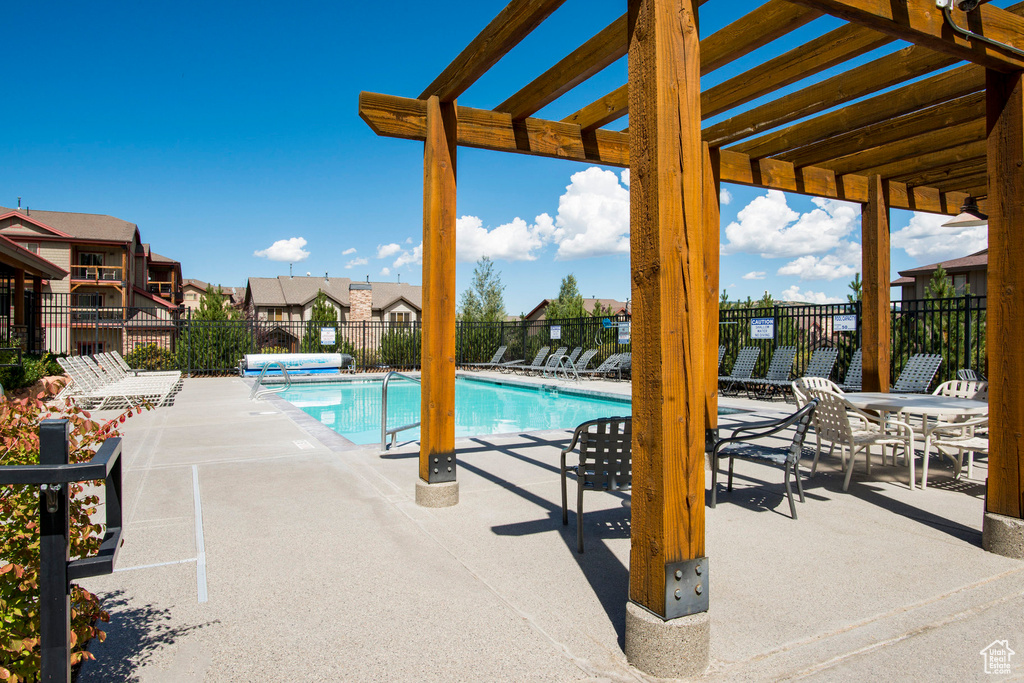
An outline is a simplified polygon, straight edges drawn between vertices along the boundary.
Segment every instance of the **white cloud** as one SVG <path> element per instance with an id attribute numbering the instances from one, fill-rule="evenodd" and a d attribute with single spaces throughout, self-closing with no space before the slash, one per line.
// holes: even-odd
<path id="1" fill-rule="evenodd" d="M 891 245 L 896 248 L 902 248 L 920 264 L 929 264 L 963 256 L 979 251 L 987 247 L 988 226 L 973 227 L 958 229 L 941 227 L 942 224 L 950 220 L 949 216 L 915 212 L 907 227 L 891 234 Z"/>
<path id="2" fill-rule="evenodd" d="M 384 259 L 394 255 L 402 251 L 402 247 L 397 242 L 384 245 L 377 245 L 376 259 Z"/>
<path id="3" fill-rule="evenodd" d="M 422 242 L 411 251 L 403 251 L 395 261 L 392 266 L 397 269 L 408 264 L 422 264 Z"/>
<path id="4" fill-rule="evenodd" d="M 861 260 L 861 248 L 859 243 L 843 241 L 839 245 L 833 253 L 821 257 L 810 255 L 802 256 L 786 264 L 777 270 L 777 274 L 787 276 L 798 276 L 802 280 L 833 280 L 850 277 L 860 272 Z"/>
<path id="5" fill-rule="evenodd" d="M 357 249 L 353 247 L 345 250 L 342 253 L 342 255 L 349 255 L 353 254 L 357 252 Z"/>
<path id="6" fill-rule="evenodd" d="M 363 257 L 362 257 L 351 260 L 345 266 L 346 269 L 350 269 L 356 266 L 360 266 L 368 264 L 368 259 Z"/>
<path id="7" fill-rule="evenodd" d="M 386 267 L 383 267 L 380 272 L 380 276 L 386 276 L 390 275 L 390 269 Z"/>
<path id="8" fill-rule="evenodd" d="M 727 188 L 720 188 L 720 205 L 729 205 L 733 199 L 732 195 Z"/>
<path id="9" fill-rule="evenodd" d="M 274 261 L 295 263 L 305 260 L 311 253 L 302 248 L 308 243 L 303 237 L 294 237 L 289 239 L 275 241 L 271 246 L 266 249 L 254 251 L 254 256 L 268 259 Z"/>
<path id="10" fill-rule="evenodd" d="M 405 241 L 406 244 L 413 244 L 413 240 L 411 237 L 407 237 Z"/>
<path id="11" fill-rule="evenodd" d="M 556 260 L 563 260 L 629 253 L 629 189 L 621 184 L 615 173 L 595 167 L 571 175 L 571 182 L 566 191 L 559 199 L 559 208 L 554 223 L 552 239 L 558 246 Z M 627 181 L 629 176 L 624 173 L 623 180 Z"/>
<path id="12" fill-rule="evenodd" d="M 456 220 L 456 251 L 458 260 L 466 262 L 475 262 L 485 255 L 494 260 L 521 261 L 531 261 L 537 258 L 536 251 L 543 246 L 545 236 L 550 235 L 553 231 L 552 219 L 545 213 L 537 217 L 534 225 L 528 225 L 525 220 L 517 217 L 510 222 L 488 230 L 484 227 L 481 219 L 475 216 L 464 216 Z"/>
<path id="13" fill-rule="evenodd" d="M 727 243 L 722 246 L 722 254 L 749 253 L 759 254 L 766 258 L 794 257 L 810 254 L 821 254 L 840 246 L 843 238 L 853 231 L 859 222 L 860 212 L 858 205 L 840 201 L 816 198 L 812 200 L 818 208 L 801 215 L 788 206 L 785 195 L 781 191 L 769 190 L 766 194 L 755 198 L 736 215 L 740 222 L 731 222 L 726 228 Z"/>
<path id="14" fill-rule="evenodd" d="M 762 271 L 753 271 L 749 272 L 742 276 L 742 279 L 747 280 L 763 280 L 766 276 L 766 272 Z"/>
<path id="15" fill-rule="evenodd" d="M 788 301 L 797 301 L 815 304 L 838 303 L 844 300 L 837 297 L 831 297 L 822 292 L 805 291 L 801 292 L 797 285 L 793 285 L 782 292 L 780 296 L 781 300 Z"/>
<path id="16" fill-rule="evenodd" d="M 627 168 L 620 172 L 620 176 L 622 184 L 626 187 L 630 187 L 630 169 Z"/>

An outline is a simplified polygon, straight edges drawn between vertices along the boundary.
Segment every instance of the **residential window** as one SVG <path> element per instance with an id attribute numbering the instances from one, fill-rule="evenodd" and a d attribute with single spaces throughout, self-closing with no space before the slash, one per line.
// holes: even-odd
<path id="1" fill-rule="evenodd" d="M 102 293 L 76 293 L 74 296 L 74 300 L 73 305 L 79 307 L 86 307 L 93 308 L 102 307 L 104 302 Z"/>
<path id="2" fill-rule="evenodd" d="M 391 327 L 403 327 L 409 325 L 411 322 L 411 312 L 392 312 L 389 319 Z"/>
<path id="3" fill-rule="evenodd" d="M 92 355 L 100 353 L 104 353 L 104 342 L 77 342 L 77 349 L 78 355 Z"/>
<path id="4" fill-rule="evenodd" d="M 78 252 L 78 268 L 75 269 L 75 276 L 79 278 L 92 279 L 103 277 L 102 273 L 103 269 L 98 267 L 103 265 L 104 261 L 102 253 L 88 252 Z"/>
<path id="5" fill-rule="evenodd" d="M 967 282 L 967 274 L 955 274 L 953 277 L 953 281 L 955 292 L 959 295 L 964 294 L 966 288 Z"/>
<path id="6" fill-rule="evenodd" d="M 283 308 L 267 308 L 267 320 L 280 322 L 286 320 Z"/>
<path id="7" fill-rule="evenodd" d="M 196 293 L 192 292 L 190 292 L 185 295 L 186 300 L 196 300 Z"/>
<path id="8" fill-rule="evenodd" d="M 38 254 L 39 247 L 39 243 L 26 243 L 25 248 L 29 251 L 35 254 Z"/>

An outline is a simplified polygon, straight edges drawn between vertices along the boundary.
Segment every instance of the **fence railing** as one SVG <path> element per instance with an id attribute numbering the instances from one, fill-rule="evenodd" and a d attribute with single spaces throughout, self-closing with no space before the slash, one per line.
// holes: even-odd
<path id="1" fill-rule="evenodd" d="M 38 303 L 30 296 L 26 298 L 27 350 L 76 355 L 116 350 L 127 356 L 140 347 L 160 356 L 164 364 L 192 374 L 222 374 L 234 372 L 244 354 L 264 352 L 337 352 L 350 354 L 359 370 L 406 370 L 419 368 L 422 333 L 419 322 L 395 323 L 386 320 L 352 321 L 323 324 L 304 321 L 236 320 L 208 321 L 191 317 L 189 312 L 167 307 L 148 309 L 74 305 L 69 295 L 45 295 Z M 854 352 L 861 346 L 861 306 L 856 303 L 748 308 L 725 308 L 720 311 L 720 343 L 727 348 L 720 371 L 729 369 L 741 347 L 756 346 L 762 349 L 754 375 L 764 374 L 775 347 L 796 346 L 795 375 L 802 373 L 815 349 L 828 346 L 840 349 L 833 378 L 843 379 Z M 935 352 L 944 356 L 938 380 L 953 379 L 957 369 L 968 367 L 984 372 L 986 355 L 986 297 L 967 295 L 946 299 L 898 301 L 892 304 L 892 376 L 896 378 L 911 354 Z M 629 315 L 606 318 L 586 317 L 562 320 L 483 322 L 459 322 L 456 334 L 456 363 L 486 363 L 500 346 L 507 346 L 505 360 L 532 360 L 541 346 L 596 349 L 595 365 L 609 355 L 630 350 Z"/>

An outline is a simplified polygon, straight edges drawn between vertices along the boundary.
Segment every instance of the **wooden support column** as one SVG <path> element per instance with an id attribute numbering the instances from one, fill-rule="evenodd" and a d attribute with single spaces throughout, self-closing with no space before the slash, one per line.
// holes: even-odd
<path id="1" fill-rule="evenodd" d="M 705 429 L 711 431 L 718 430 L 718 368 L 717 364 L 719 340 L 719 310 L 720 222 L 720 162 L 718 149 L 712 149 L 704 142 L 703 147 L 704 161 L 703 176 L 704 198 L 703 204 L 704 240 L 705 315 Z"/>
<path id="2" fill-rule="evenodd" d="M 628 0 L 631 203 L 631 266 L 633 309 L 633 488 L 629 598 L 626 625 L 626 653 L 630 663 L 647 673 L 665 678 L 700 674 L 707 665 L 710 625 L 707 614 L 707 562 L 704 556 L 705 493 L 705 362 L 706 306 L 703 156 L 700 125 L 700 53 L 695 0 Z"/>
<path id="3" fill-rule="evenodd" d="M 35 306 L 33 312 L 35 323 L 34 321 L 35 334 L 39 336 L 39 347 L 36 346 L 36 339 L 30 340 L 30 348 L 34 349 L 39 348 L 46 349 L 46 343 L 45 337 L 42 331 L 42 310 L 43 306 L 42 299 L 42 291 L 43 279 L 40 275 L 33 278 L 33 289 Z"/>
<path id="4" fill-rule="evenodd" d="M 1024 213 L 1024 85 L 1021 73 L 987 72 L 987 126 L 989 242 L 987 347 L 989 362 L 989 462 L 984 533 L 984 548 L 1003 554 L 1024 558 L 1024 457 L 1024 360 L 1020 334 L 1024 327 Z"/>
<path id="5" fill-rule="evenodd" d="M 862 206 L 862 269 L 863 287 L 861 316 L 862 320 L 862 336 L 863 390 L 869 392 L 889 392 L 890 385 L 891 327 L 890 296 L 890 241 L 887 194 L 886 185 L 878 175 L 868 178 L 868 202 Z"/>
<path id="6" fill-rule="evenodd" d="M 15 269 L 13 301 L 14 313 L 14 325 L 25 325 L 25 309 L 24 305 L 25 283 L 25 275 L 24 270 L 20 269 Z"/>
<path id="7" fill-rule="evenodd" d="M 456 479 L 454 440 L 454 416 L 456 325 L 455 265 L 456 259 L 456 195 L 457 122 L 455 102 L 441 102 L 436 95 L 427 100 L 427 127 L 424 154 L 423 296 L 422 329 L 421 443 L 419 473 L 421 480 L 430 484 L 450 483 L 450 491 Z M 454 500 L 448 495 L 439 497 L 420 485 L 417 489 L 417 501 L 426 506 L 443 506 L 457 503 L 457 487 Z"/>

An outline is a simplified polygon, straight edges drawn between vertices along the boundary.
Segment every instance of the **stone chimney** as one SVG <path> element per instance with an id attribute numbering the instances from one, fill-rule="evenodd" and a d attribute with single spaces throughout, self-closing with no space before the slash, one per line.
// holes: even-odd
<path id="1" fill-rule="evenodd" d="M 349 322 L 369 321 L 372 317 L 372 285 L 369 283 L 360 283 L 352 282 L 349 286 Z"/>

